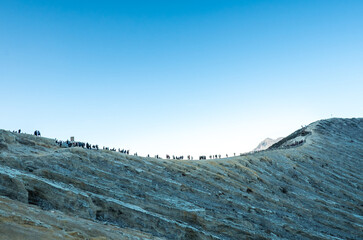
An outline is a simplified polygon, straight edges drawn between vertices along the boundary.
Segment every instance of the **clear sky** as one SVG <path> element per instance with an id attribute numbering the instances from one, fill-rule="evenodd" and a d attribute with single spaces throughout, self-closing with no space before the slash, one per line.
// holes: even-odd
<path id="1" fill-rule="evenodd" d="M 231 1 L 216 0 L 200 1 L 137 1 L 53 0 L 33 1 L 1 0 L 0 5 L 0 97 L 1 104 L 0 128 L 10 130 L 21 129 L 29 133 L 38 128 L 44 136 L 65 140 L 72 136 L 78 140 L 115 148 L 126 148 L 141 155 L 152 154 L 198 155 L 242 153 L 251 150 L 264 138 L 286 136 L 300 127 L 322 118 L 339 117 L 363 117 L 363 1 L 338 0 L 270 1 L 247 0 Z"/>

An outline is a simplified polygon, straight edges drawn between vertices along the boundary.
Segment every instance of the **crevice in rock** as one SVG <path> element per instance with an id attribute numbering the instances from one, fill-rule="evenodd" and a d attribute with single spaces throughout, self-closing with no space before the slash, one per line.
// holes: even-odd
<path id="1" fill-rule="evenodd" d="M 100 221 L 104 221 L 104 213 L 102 211 L 98 210 L 96 213 L 96 220 Z"/>
<path id="2" fill-rule="evenodd" d="M 52 205 L 44 196 L 40 191 L 35 189 L 36 190 L 28 190 L 28 204 L 30 204 L 35 205 L 40 207 L 44 210 L 49 210 L 54 208 Z"/>

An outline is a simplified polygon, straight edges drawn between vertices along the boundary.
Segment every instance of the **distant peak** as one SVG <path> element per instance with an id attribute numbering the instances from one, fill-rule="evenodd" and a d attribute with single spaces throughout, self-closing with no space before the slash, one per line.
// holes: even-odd
<path id="1" fill-rule="evenodd" d="M 282 139 L 283 139 L 282 137 L 276 138 L 278 139 L 273 139 L 268 137 L 258 144 L 258 146 L 254 149 L 252 150 L 255 151 L 261 151 L 267 149 L 271 146 L 276 143 Z"/>

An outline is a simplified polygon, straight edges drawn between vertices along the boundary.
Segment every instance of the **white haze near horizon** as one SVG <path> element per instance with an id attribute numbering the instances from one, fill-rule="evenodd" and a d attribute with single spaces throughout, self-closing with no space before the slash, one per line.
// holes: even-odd
<path id="1" fill-rule="evenodd" d="M 71 122 L 55 126 L 38 124 L 34 123 L 34 127 L 27 123 L 23 128 L 16 123 L 5 126 L 5 130 L 16 130 L 20 128 L 23 132 L 32 134 L 35 129 L 39 129 L 44 137 L 53 138 L 60 140 L 65 140 L 70 139 L 70 136 L 74 136 L 76 141 L 88 142 L 92 144 L 98 144 L 100 148 L 105 147 L 126 149 L 130 150 L 130 154 L 137 152 L 139 156 L 153 156 L 157 154 L 164 159 L 166 154 L 185 157 L 190 154 L 195 160 L 201 155 L 210 155 L 221 154 L 222 157 L 231 156 L 251 151 L 263 140 L 268 137 L 275 139 L 279 137 L 285 137 L 302 126 L 318 120 L 302 116 L 293 117 L 289 115 L 283 118 L 275 117 L 269 117 L 258 119 L 242 119 L 236 120 L 226 119 L 227 125 L 199 126 L 189 129 L 182 126 L 178 128 L 160 132 L 152 131 L 147 131 L 143 134 L 141 129 L 133 134 L 123 128 L 119 128 L 108 125 L 107 127 L 97 126 L 88 130 L 84 128 L 77 127 L 77 122 Z"/>

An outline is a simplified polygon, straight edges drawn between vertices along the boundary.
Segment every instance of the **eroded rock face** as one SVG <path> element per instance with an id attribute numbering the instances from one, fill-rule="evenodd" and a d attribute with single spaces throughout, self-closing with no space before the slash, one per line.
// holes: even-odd
<path id="1" fill-rule="evenodd" d="M 0 196 L 0 239 L 22 240 L 27 239 L 49 240 L 80 239 L 105 240 L 108 239 L 164 239 L 162 238 L 156 238 L 150 234 L 135 230 L 126 228 L 122 228 L 115 226 L 72 216 L 67 215 L 60 211 L 55 210 L 45 211 L 36 206 L 26 204 Z"/>
<path id="2" fill-rule="evenodd" d="M 24 211 L 16 212 L 16 217 L 10 217 L 10 210 L 0 206 L 0 220 L 13 228 L 0 226 L 0 233 L 21 236 L 25 219 L 31 218 L 33 223 L 25 228 L 40 239 L 43 233 L 38 226 L 47 226 L 45 231 L 59 238 L 80 239 L 85 238 L 128 239 L 160 238 L 171 239 L 269 239 L 273 238 L 300 239 L 330 239 L 334 238 L 349 239 L 363 238 L 362 165 L 363 153 L 363 119 L 331 119 L 316 122 L 290 135 L 269 150 L 249 155 L 226 159 L 191 161 L 144 158 L 103 150 L 88 150 L 80 148 L 58 148 L 53 140 L 24 134 L 18 134 L 0 130 L 0 189 L 1 201 L 16 209 L 18 204 Z M 55 220 L 60 215 L 72 224 L 67 225 Z"/>

